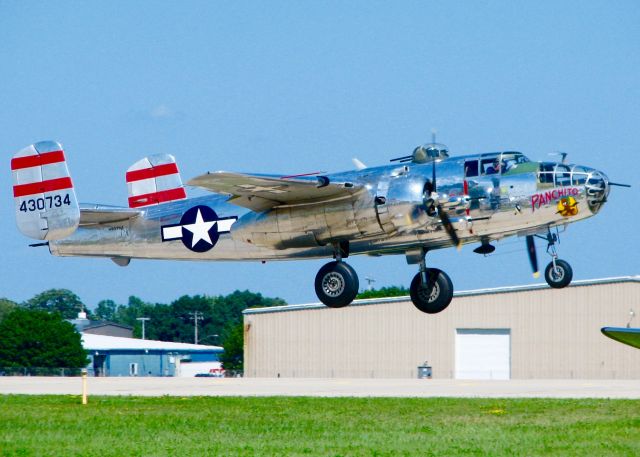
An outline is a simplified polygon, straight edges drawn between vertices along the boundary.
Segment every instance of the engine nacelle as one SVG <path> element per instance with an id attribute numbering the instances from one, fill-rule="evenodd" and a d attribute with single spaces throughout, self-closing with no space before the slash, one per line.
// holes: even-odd
<path id="1" fill-rule="evenodd" d="M 363 193 L 353 200 L 307 205 L 278 207 L 262 213 L 249 213 L 238 220 L 233 226 L 231 233 L 234 240 L 275 249 L 300 248 L 321 246 L 334 242 L 356 239 L 384 234 L 378 222 L 375 207 L 374 196 L 368 193 Z"/>

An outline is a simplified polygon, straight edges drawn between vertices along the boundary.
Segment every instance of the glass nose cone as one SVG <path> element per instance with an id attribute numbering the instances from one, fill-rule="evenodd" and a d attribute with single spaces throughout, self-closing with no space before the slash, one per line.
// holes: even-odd
<path id="1" fill-rule="evenodd" d="M 585 184 L 587 203 L 593 214 L 597 213 L 606 201 L 609 193 L 609 180 L 605 174 L 594 169 L 590 174 Z"/>

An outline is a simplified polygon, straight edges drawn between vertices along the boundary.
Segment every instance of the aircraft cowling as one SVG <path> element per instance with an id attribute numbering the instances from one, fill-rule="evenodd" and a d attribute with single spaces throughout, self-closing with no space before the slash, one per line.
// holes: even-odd
<path id="1" fill-rule="evenodd" d="M 384 234 L 377 217 L 373 195 L 367 191 L 351 199 L 315 204 L 277 207 L 261 213 L 249 213 L 242 217 L 232 226 L 231 235 L 234 240 L 274 249 L 303 248 L 322 246 L 335 242 L 378 236 Z"/>
<path id="2" fill-rule="evenodd" d="M 411 231 L 420 232 L 440 224 L 439 208 L 451 217 L 465 216 L 470 204 L 468 196 L 462 195 L 463 185 L 460 180 L 443 179 L 438 182 L 438 193 L 433 192 L 433 187 L 429 176 L 431 172 L 430 167 L 424 167 L 422 173 L 410 172 L 402 167 L 396 170 L 378 185 L 378 203 L 377 208 L 380 222 L 388 235 Z"/>
<path id="3" fill-rule="evenodd" d="M 437 215 L 429 212 L 426 203 L 426 199 L 430 194 L 430 184 L 426 176 L 416 173 L 410 175 L 404 168 L 400 168 L 389 176 L 379 182 L 377 192 L 377 211 L 381 226 L 388 235 L 423 229 L 437 220 Z"/>

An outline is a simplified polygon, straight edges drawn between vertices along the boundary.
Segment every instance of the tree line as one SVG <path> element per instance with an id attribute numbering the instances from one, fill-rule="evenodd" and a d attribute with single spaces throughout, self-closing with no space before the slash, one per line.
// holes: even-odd
<path id="1" fill-rule="evenodd" d="M 147 318 L 145 325 L 145 338 L 154 340 L 194 343 L 194 319 L 198 319 L 198 343 L 223 346 L 225 350 L 221 357 L 225 370 L 242 370 L 244 338 L 242 311 L 248 308 L 277 306 L 287 304 L 283 299 L 264 297 L 260 294 L 247 291 L 236 291 L 228 295 L 209 296 L 205 295 L 183 296 L 168 304 L 146 302 L 135 296 L 130 296 L 126 304 L 121 304 L 109 299 L 101 300 L 93 310 L 86 307 L 78 296 L 68 289 L 51 289 L 40 293 L 21 304 L 5 298 L 0 298 L 0 367 L 82 367 L 86 365 L 86 355 L 82 349 L 80 338 L 75 329 L 67 320 L 77 319 L 79 311 L 86 311 L 88 319 L 96 321 L 103 320 L 132 327 L 136 338 L 142 337 L 142 325 L 138 318 Z M 392 286 L 362 292 L 357 298 L 375 298 L 408 295 L 408 290 L 403 287 Z"/>
<path id="2" fill-rule="evenodd" d="M 59 320 L 77 318 L 78 312 L 84 310 L 90 320 L 104 320 L 132 327 L 135 337 L 142 337 L 142 324 L 136 319 L 144 317 L 149 319 L 145 325 L 145 338 L 150 339 L 175 342 L 194 343 L 194 317 L 198 317 L 198 343 L 223 346 L 225 351 L 221 358 L 225 369 L 243 369 L 243 326 L 242 311 L 247 308 L 276 306 L 287 304 L 283 299 L 263 297 L 261 294 L 248 291 L 236 291 L 228 295 L 209 296 L 205 295 L 183 296 L 170 303 L 150 303 L 132 295 L 126 304 L 119 304 L 109 299 L 100 301 L 94 310 L 88 309 L 76 294 L 66 289 L 52 289 L 43 292 L 22 303 L 17 303 L 7 299 L 0 299 L 0 328 L 10 332 L 9 325 L 19 329 L 18 339 L 28 335 L 14 318 L 7 322 L 16 311 L 20 311 L 15 317 L 24 320 L 29 317 L 30 325 L 34 325 L 31 318 L 43 319 L 43 313 L 58 316 Z M 9 347 L 16 348 L 17 340 L 13 339 L 5 352 L 9 359 L 16 356 L 17 352 Z M 17 366 L 3 356 L 2 342 L 0 345 L 0 366 Z M 41 357 L 36 360 L 41 364 L 45 362 Z M 40 338 L 45 340 L 49 338 L 43 334 Z M 27 362 L 21 358 L 21 363 Z"/>

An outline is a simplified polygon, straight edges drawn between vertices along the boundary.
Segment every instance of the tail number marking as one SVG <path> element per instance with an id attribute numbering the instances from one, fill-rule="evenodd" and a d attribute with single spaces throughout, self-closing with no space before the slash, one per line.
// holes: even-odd
<path id="1" fill-rule="evenodd" d="M 61 207 L 64 205 L 68 206 L 72 204 L 71 203 L 69 194 L 65 194 L 64 198 L 60 195 L 48 196 L 43 198 L 29 199 L 22 201 L 19 208 L 20 211 L 25 212 L 41 211 L 46 209 L 50 209 L 56 207 Z"/>

